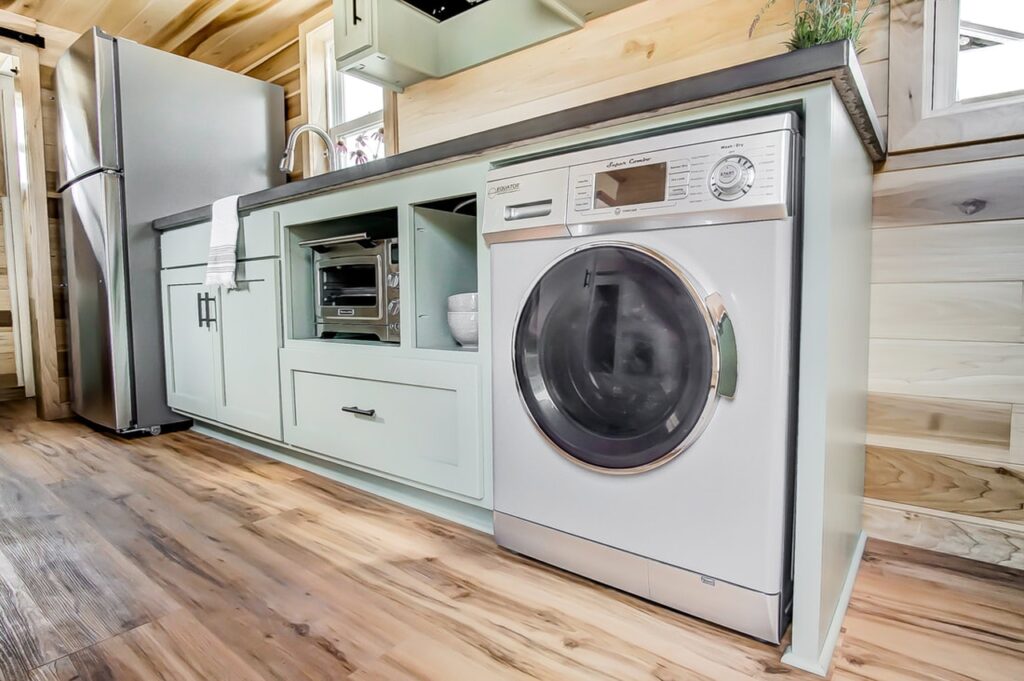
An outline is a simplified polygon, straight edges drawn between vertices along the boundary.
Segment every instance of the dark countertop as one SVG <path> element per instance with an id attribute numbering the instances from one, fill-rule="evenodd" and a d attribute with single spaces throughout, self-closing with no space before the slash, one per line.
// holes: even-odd
<path id="1" fill-rule="evenodd" d="M 842 41 L 800 50 L 621 95 L 394 155 L 386 158 L 243 195 L 239 199 L 239 212 L 244 214 L 253 210 L 330 191 L 346 185 L 419 167 L 472 156 L 508 145 L 584 128 L 695 107 L 699 104 L 716 103 L 823 81 L 832 81 L 851 117 L 871 158 L 877 162 L 885 158 L 884 139 L 852 44 Z M 206 205 L 158 219 L 153 224 L 154 229 L 165 230 L 211 219 L 211 206 Z"/>

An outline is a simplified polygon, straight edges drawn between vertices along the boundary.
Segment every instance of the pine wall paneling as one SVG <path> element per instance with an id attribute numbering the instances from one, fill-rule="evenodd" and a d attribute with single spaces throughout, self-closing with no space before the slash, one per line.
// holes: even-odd
<path id="1" fill-rule="evenodd" d="M 649 0 L 588 22 L 582 29 L 442 79 L 419 82 L 398 95 L 399 149 L 404 151 L 648 87 L 783 53 L 793 2 L 779 2 L 768 10 L 751 39 L 747 31 L 763 0 Z M 873 104 L 885 127 L 888 97 L 888 3 L 876 6 L 866 28 L 860 58 Z"/>
<path id="2" fill-rule="evenodd" d="M 865 524 L 870 534 L 886 539 L 1015 567 L 1024 567 L 1024 192 L 1024 160 L 1019 141 L 918 153 L 903 161 L 892 156 L 875 180 L 869 429 L 865 489 Z"/>

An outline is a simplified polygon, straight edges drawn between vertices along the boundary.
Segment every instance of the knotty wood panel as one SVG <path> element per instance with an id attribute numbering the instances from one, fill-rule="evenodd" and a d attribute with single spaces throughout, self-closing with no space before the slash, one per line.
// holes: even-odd
<path id="1" fill-rule="evenodd" d="M 910 504 L 947 512 L 1015 522 L 1024 525 L 1024 468 L 1005 465 L 991 465 L 935 455 L 873 446 L 867 446 L 865 481 L 865 495 L 874 499 Z"/>
<path id="2" fill-rule="evenodd" d="M 960 283 L 927 283 L 873 284 L 871 299 L 871 335 L 876 338 L 888 338 L 1024 342 L 1024 282 L 964 282 Z"/>
<path id="3" fill-rule="evenodd" d="M 869 388 L 874 392 L 974 400 L 987 400 L 1008 403 L 1024 403 L 1024 344 L 880 339 L 872 339 L 870 343 Z"/>
<path id="4" fill-rule="evenodd" d="M 868 443 L 887 447 L 994 460 L 1010 460 L 1012 406 L 1007 404 L 871 393 L 868 400 Z"/>
<path id="5" fill-rule="evenodd" d="M 918 507 L 867 499 L 864 508 L 864 526 L 870 536 L 890 541 L 1013 568 L 1024 570 L 1024 531 L 1017 525 L 973 518 L 963 515 L 925 509 Z"/>
<path id="6" fill-rule="evenodd" d="M 768 646 L 498 549 L 490 537 L 191 433 L 128 441 L 94 433 L 75 421 L 40 423 L 20 405 L 0 405 L 0 442 L 26 441 L 15 457 L 7 446 L 0 448 L 0 467 L 17 458 L 21 473 L 0 476 L 0 484 L 15 478 L 21 491 L 0 491 L 1 515 L 46 520 L 57 502 L 64 522 L 93 527 L 107 545 L 182 606 L 85 648 L 69 650 L 58 640 L 45 655 L 19 657 L 34 667 L 27 678 L 22 668 L 13 678 L 41 681 L 156 679 L 344 679 L 356 680 L 553 679 L 580 681 L 631 679 L 775 679 L 781 674 L 794 681 L 816 678 L 780 664 L 781 647 Z M 1018 614 L 1024 607 L 1020 576 L 994 567 L 983 569 L 871 541 L 852 598 L 832 677 L 838 681 L 909 681 L 922 678 L 1019 678 L 1024 676 L 1024 634 Z M 47 636 L 44 617 L 31 617 L 35 631 L 0 625 L 2 650 L 26 650 Z M 64 564 L 74 566 L 96 548 L 77 533 L 69 537 Z M 254 506 L 270 513 L 248 523 L 236 504 L 243 489 Z M 30 604 L 0 600 L 23 623 L 35 612 Z M 117 597 L 126 600 L 150 587 L 127 582 Z M 937 655 L 932 646 L 937 636 L 957 655 Z M 81 594 L 85 604 L 105 599 L 102 594 Z M 182 477 L 193 481 L 189 491 L 178 487 Z M 66 584 L 87 591 L 90 585 L 80 581 Z"/>
<path id="7" fill-rule="evenodd" d="M 1010 454 L 1011 459 L 1019 463 L 1024 464 L 1024 405 L 1017 404 L 1013 408 L 1011 422 Z"/>
<path id="8" fill-rule="evenodd" d="M 649 0 L 589 22 L 578 31 L 441 79 L 416 84 L 398 96 L 398 123 L 401 152 L 636 90 L 783 53 L 793 4 L 780 1 L 765 14 L 753 38 L 748 37 L 750 22 L 764 3 L 759 0 Z M 859 56 L 864 65 L 888 60 L 888 4 L 879 4 L 865 30 L 865 51 Z M 885 113 L 886 89 L 876 80 L 887 77 L 886 67 L 865 68 L 873 102 Z"/>
<path id="9" fill-rule="evenodd" d="M 873 211 L 875 227 L 888 227 L 992 220 L 1013 219 L 1024 216 L 1024 194 L 1021 190 L 1021 178 L 1024 173 L 1024 157 L 1018 156 L 936 167 L 928 167 L 877 174 L 875 178 Z"/>
<path id="10" fill-rule="evenodd" d="M 1024 220 L 1017 220 L 910 227 L 873 230 L 872 279 L 873 283 L 988 281 L 1024 281 Z"/>

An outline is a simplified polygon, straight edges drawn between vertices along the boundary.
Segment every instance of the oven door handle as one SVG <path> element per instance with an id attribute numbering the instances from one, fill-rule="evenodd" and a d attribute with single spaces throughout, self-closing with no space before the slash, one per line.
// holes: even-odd
<path id="1" fill-rule="evenodd" d="M 334 245 L 362 241 L 367 241 L 371 240 L 367 232 L 333 237 L 299 241 L 299 247 L 318 249 L 326 248 Z"/>

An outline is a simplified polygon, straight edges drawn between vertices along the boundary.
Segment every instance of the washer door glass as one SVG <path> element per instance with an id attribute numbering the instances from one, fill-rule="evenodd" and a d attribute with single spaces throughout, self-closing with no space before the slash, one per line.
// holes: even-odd
<path id="1" fill-rule="evenodd" d="M 703 302 L 680 274 L 652 254 L 624 245 L 599 244 L 577 250 L 554 264 L 540 278 L 524 304 L 515 330 L 514 351 L 516 378 L 527 409 L 548 439 L 573 459 L 590 466 L 612 470 L 645 469 L 666 461 L 683 449 L 713 397 L 712 380 L 714 361 L 710 328 Z"/>

